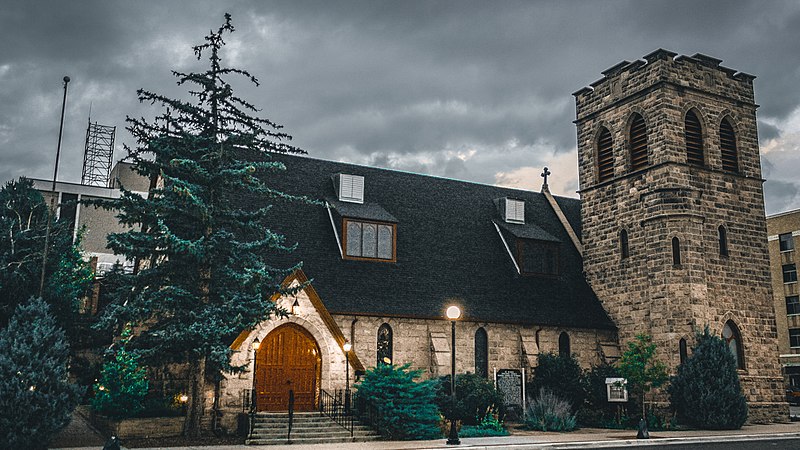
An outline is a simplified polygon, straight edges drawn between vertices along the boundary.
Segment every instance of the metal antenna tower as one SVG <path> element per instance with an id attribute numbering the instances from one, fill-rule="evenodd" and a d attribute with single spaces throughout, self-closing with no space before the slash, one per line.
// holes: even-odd
<path id="1" fill-rule="evenodd" d="M 81 183 L 85 185 L 108 187 L 113 156 L 115 133 L 116 127 L 100 125 L 96 123 L 92 123 L 90 118 L 86 134 L 86 139 L 84 159 Z"/>

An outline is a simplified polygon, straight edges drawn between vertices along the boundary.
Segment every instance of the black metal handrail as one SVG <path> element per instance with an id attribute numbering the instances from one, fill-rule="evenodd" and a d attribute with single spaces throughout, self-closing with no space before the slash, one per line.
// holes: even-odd
<path id="1" fill-rule="evenodd" d="M 359 399 L 358 403 L 359 417 L 360 422 L 367 425 L 376 431 L 380 436 L 381 432 L 381 425 L 383 422 L 383 412 L 377 405 Z"/>
<path id="2" fill-rule="evenodd" d="M 341 390 L 335 390 L 333 395 L 323 389 L 320 389 L 319 409 L 320 415 L 326 415 L 336 423 L 350 432 L 351 438 L 354 433 L 354 418 L 350 411 L 346 410 L 345 404 L 351 404 L 351 399 L 344 399 L 346 393 Z M 347 394 L 352 395 L 349 391 Z"/>

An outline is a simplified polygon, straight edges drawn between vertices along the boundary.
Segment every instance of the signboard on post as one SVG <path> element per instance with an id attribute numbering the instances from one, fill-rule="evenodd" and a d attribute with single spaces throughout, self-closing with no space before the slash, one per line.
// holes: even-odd
<path id="1" fill-rule="evenodd" d="M 513 408 L 522 413 L 524 408 L 523 404 L 524 398 L 524 381 L 522 369 L 498 369 L 495 374 L 495 382 L 497 390 L 503 394 L 504 400 L 504 404 L 509 408 Z"/>
<path id="2" fill-rule="evenodd" d="M 605 381 L 607 389 L 607 396 L 608 402 L 628 402 L 627 381 L 625 378 L 606 378 Z"/>

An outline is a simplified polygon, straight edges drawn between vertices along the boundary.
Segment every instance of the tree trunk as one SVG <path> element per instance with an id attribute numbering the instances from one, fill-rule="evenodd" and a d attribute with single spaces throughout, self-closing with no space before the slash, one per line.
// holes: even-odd
<path id="1" fill-rule="evenodd" d="M 200 417 L 201 419 L 204 403 L 205 379 L 205 357 L 190 361 L 189 368 L 191 380 L 189 387 L 187 410 L 187 414 L 184 426 L 184 436 L 195 437 L 200 436 Z"/>

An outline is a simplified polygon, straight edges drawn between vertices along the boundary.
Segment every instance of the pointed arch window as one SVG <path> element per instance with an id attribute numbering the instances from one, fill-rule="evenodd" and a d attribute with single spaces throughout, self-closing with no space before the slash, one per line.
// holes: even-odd
<path id="1" fill-rule="evenodd" d="M 622 259 L 626 259 L 630 256 L 629 249 L 628 233 L 627 233 L 626 229 L 621 229 L 619 238 L 620 246 L 620 254 Z"/>
<path id="2" fill-rule="evenodd" d="M 737 368 L 741 370 L 745 369 L 743 348 L 742 345 L 741 336 L 738 328 L 733 321 L 729 320 L 725 324 L 723 328 L 722 336 L 728 346 L 736 361 Z"/>
<path id="3" fill-rule="evenodd" d="M 701 167 L 705 166 L 705 161 L 703 147 L 703 140 L 701 123 L 697 115 L 694 111 L 691 110 L 686 113 L 685 120 L 685 140 L 688 164 Z"/>
<path id="4" fill-rule="evenodd" d="M 377 364 L 392 364 L 393 360 L 393 334 L 391 326 L 386 322 L 379 327 L 377 337 Z"/>
<path id="5" fill-rule="evenodd" d="M 728 256 L 728 241 L 726 228 L 723 226 L 719 226 L 718 230 L 719 252 L 721 256 Z"/>
<path id="6" fill-rule="evenodd" d="M 677 266 L 681 264 L 681 255 L 680 242 L 677 237 L 672 237 L 672 249 L 673 265 Z"/>
<path id="7" fill-rule="evenodd" d="M 630 170 L 635 171 L 643 168 L 648 165 L 648 154 L 647 131 L 646 123 L 640 114 L 634 114 L 631 123 L 629 132 L 630 152 Z"/>
<path id="8" fill-rule="evenodd" d="M 727 117 L 722 120 L 720 127 L 720 143 L 722 163 L 722 169 L 725 171 L 737 173 L 738 171 L 738 155 L 736 141 L 736 137 L 734 129 Z"/>
<path id="9" fill-rule="evenodd" d="M 613 141 L 611 134 L 607 128 L 602 127 L 598 136 L 597 147 L 598 182 L 601 182 L 612 178 L 614 174 Z"/>
<path id="10" fill-rule="evenodd" d="M 475 350 L 475 374 L 486 379 L 488 376 L 488 337 L 487 333 L 483 327 L 476 329 L 474 340 Z"/>
<path id="11" fill-rule="evenodd" d="M 562 332 L 559 337 L 559 357 L 569 357 L 571 354 L 570 342 L 570 338 L 567 332 Z"/>
<path id="12" fill-rule="evenodd" d="M 679 352 L 680 364 L 684 364 L 688 357 L 687 343 L 685 338 L 681 338 L 679 342 Z"/>

